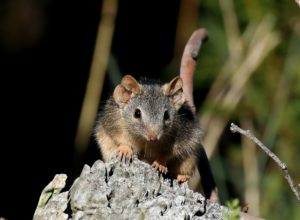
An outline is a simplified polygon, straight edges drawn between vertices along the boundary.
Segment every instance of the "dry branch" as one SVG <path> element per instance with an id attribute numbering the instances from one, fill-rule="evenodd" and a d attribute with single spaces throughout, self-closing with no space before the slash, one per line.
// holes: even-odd
<path id="1" fill-rule="evenodd" d="M 260 199 L 259 180 L 259 174 L 257 150 L 254 143 L 244 136 L 242 136 L 241 143 L 242 143 L 243 161 L 243 165 L 244 173 L 248 175 L 244 175 L 245 189 L 245 199 L 251 208 L 251 214 L 259 215 L 260 206 L 259 203 Z M 244 125 L 241 127 L 247 127 L 254 131 L 254 128 L 253 121 L 245 116 L 242 116 L 240 122 L 241 120 L 241 125 Z"/>
<path id="2" fill-rule="evenodd" d="M 186 99 L 189 104 L 192 108 L 195 113 L 195 108 L 193 98 L 193 77 L 196 65 L 196 60 L 200 49 L 203 42 L 208 39 L 208 34 L 206 30 L 203 28 L 201 28 L 193 32 L 186 45 L 183 54 L 181 62 L 180 73 L 180 75 L 183 81 L 183 91 Z"/>
<path id="3" fill-rule="evenodd" d="M 288 182 L 291 188 L 291 189 L 294 193 L 299 201 L 300 203 L 300 193 L 298 188 L 294 181 L 290 175 L 287 168 L 286 164 L 284 163 L 272 152 L 259 140 L 249 131 L 251 130 L 244 130 L 239 127 L 233 123 L 231 123 L 231 125 L 230 129 L 233 133 L 237 132 L 247 137 L 255 143 L 270 157 L 271 157 L 282 170 L 284 174 L 284 176 Z"/>
<path id="4" fill-rule="evenodd" d="M 75 148 L 77 156 L 77 161 L 79 160 L 86 150 L 90 139 L 91 133 L 95 120 L 101 96 L 104 80 L 106 68 L 108 63 L 115 23 L 115 19 L 117 14 L 118 6 L 118 0 L 105 0 L 102 4 L 101 19 L 98 28 L 93 56 L 88 80 L 84 98 L 81 111 L 75 139 Z"/>

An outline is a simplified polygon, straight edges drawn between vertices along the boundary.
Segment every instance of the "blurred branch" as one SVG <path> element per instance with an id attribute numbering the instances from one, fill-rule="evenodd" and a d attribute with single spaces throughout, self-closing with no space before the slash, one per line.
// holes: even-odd
<path id="1" fill-rule="evenodd" d="M 286 59 L 285 57 L 284 67 L 274 94 L 274 101 L 272 106 L 270 109 L 271 112 L 268 116 L 267 122 L 263 136 L 262 141 L 272 149 L 277 136 L 280 124 L 283 118 L 282 117 L 287 106 L 289 96 L 291 92 L 291 85 L 294 79 L 297 72 L 297 65 L 295 65 L 300 58 L 300 54 L 297 52 L 300 51 L 299 38 L 295 32 L 290 39 Z M 260 169 L 263 170 L 267 163 L 268 156 L 262 154 L 260 160 Z"/>
<path id="2" fill-rule="evenodd" d="M 250 141 L 250 140 L 243 136 L 242 137 L 243 159 L 243 163 L 245 183 L 245 200 L 249 205 L 251 213 L 255 215 L 259 215 L 259 200 L 260 196 L 259 187 L 259 173 L 257 156 L 257 152 L 254 143 Z M 248 127 L 252 129 L 250 130 L 255 130 L 253 125 L 252 120 L 244 116 L 241 120 L 242 127 Z"/>
<path id="3" fill-rule="evenodd" d="M 233 133 L 237 132 L 247 137 L 255 143 L 270 157 L 271 157 L 282 170 L 284 174 L 284 176 L 288 182 L 291 188 L 298 200 L 300 203 L 300 194 L 299 190 L 297 186 L 290 175 L 287 168 L 286 164 L 284 163 L 272 152 L 260 141 L 249 131 L 251 130 L 244 130 L 239 127 L 233 123 L 231 123 L 231 125 L 230 129 Z"/>
<path id="4" fill-rule="evenodd" d="M 175 56 L 176 62 L 179 62 L 179 60 L 182 54 L 183 48 L 184 48 L 187 41 L 191 35 L 194 30 L 197 29 L 197 26 L 199 19 L 198 11 L 200 3 L 198 0 L 180 0 L 180 5 L 177 24 L 175 42 Z"/>
<path id="5" fill-rule="evenodd" d="M 109 57 L 113 34 L 118 5 L 118 0 L 104 0 L 102 5 L 101 20 L 98 27 L 98 31 L 95 46 L 89 77 L 86 90 L 85 95 L 83 102 L 78 126 L 75 140 L 75 144 L 77 157 L 81 158 L 81 156 L 86 150 L 89 142 L 96 116 L 101 96 L 104 79 Z"/>
<path id="6" fill-rule="evenodd" d="M 201 126 L 205 128 L 206 130 L 203 142 L 204 146 L 206 146 L 208 157 L 210 157 L 214 151 L 217 143 L 223 131 L 231 113 L 235 108 L 244 94 L 245 92 L 245 87 L 250 78 L 254 73 L 255 71 L 267 56 L 271 50 L 275 48 L 279 42 L 279 35 L 273 30 L 274 22 L 269 16 L 266 16 L 257 27 L 254 33 L 255 37 L 255 41 L 251 43 L 251 47 L 248 47 L 241 53 L 246 55 L 238 63 L 233 57 L 229 57 L 228 62 L 225 62 L 224 66 L 221 71 L 221 72 L 214 83 L 204 103 L 204 105 L 207 111 L 203 111 L 204 113 L 201 117 Z M 222 112 L 222 115 L 217 115 L 215 111 Z M 262 25 L 266 27 L 261 31 L 260 27 Z M 245 41 L 242 37 L 239 41 Z"/>
<path id="7" fill-rule="evenodd" d="M 241 61 L 242 56 L 243 58 L 244 49 L 242 45 L 242 39 L 239 32 L 238 24 L 237 20 L 232 1 L 230 0 L 220 0 L 219 2 L 222 13 L 224 24 L 225 30 L 227 37 L 228 47 L 229 53 L 229 57 L 215 80 L 208 94 L 207 99 L 213 99 L 219 96 L 220 92 L 220 88 L 224 88 L 224 82 L 230 78 L 233 72 L 232 69 L 235 69 L 237 64 Z M 248 26 L 253 26 L 251 22 Z"/>
<path id="8" fill-rule="evenodd" d="M 235 62 L 232 63 L 234 63 L 238 62 L 242 57 L 243 47 L 242 41 L 241 41 L 239 28 L 236 14 L 234 9 L 234 5 L 232 0 L 219 0 L 219 4 L 223 15 L 223 19 L 226 33 L 227 35 L 227 39 L 228 43 L 229 53 L 231 57 Z"/>
<path id="9" fill-rule="evenodd" d="M 295 1 L 298 5 L 300 8 L 300 0 L 295 0 Z"/>

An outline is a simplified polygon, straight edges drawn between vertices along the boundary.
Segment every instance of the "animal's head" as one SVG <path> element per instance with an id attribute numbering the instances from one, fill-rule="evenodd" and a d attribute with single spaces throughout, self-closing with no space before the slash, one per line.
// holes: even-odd
<path id="1" fill-rule="evenodd" d="M 149 141 L 159 141 L 163 136 L 168 135 L 176 118 L 176 114 L 178 110 L 183 104 L 185 100 L 184 98 L 182 86 L 182 81 L 180 77 L 176 77 L 168 83 L 163 85 L 152 83 L 140 83 L 133 77 L 129 75 L 125 75 L 122 79 L 120 84 L 114 90 L 113 98 L 121 110 L 127 124 L 126 129 L 130 129 L 133 133 Z"/>

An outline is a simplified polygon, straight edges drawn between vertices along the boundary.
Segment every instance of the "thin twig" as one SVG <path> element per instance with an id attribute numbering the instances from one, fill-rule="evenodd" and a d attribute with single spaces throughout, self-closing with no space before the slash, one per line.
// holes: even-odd
<path id="1" fill-rule="evenodd" d="M 244 171 L 248 175 L 244 175 L 245 189 L 245 199 L 251 208 L 251 214 L 258 215 L 260 210 L 259 207 L 260 207 L 259 202 L 260 198 L 259 183 L 259 173 L 257 152 L 258 152 L 256 148 L 254 143 L 244 136 L 242 136 L 241 141 L 242 145 L 243 159 L 243 165 Z M 252 132 L 254 129 L 253 121 L 249 118 L 244 115 L 243 115 L 240 120 L 242 127 L 246 127 L 251 128 Z"/>
<path id="2" fill-rule="evenodd" d="M 290 175 L 287 168 L 286 164 L 284 163 L 272 152 L 259 140 L 249 131 L 251 130 L 244 130 L 239 127 L 233 123 L 231 123 L 231 125 L 230 129 L 233 133 L 237 132 L 247 137 L 259 146 L 267 155 L 273 159 L 282 170 L 284 174 L 284 176 L 288 182 L 291 188 L 291 189 L 294 193 L 299 201 L 300 203 L 300 193 L 298 188 L 294 181 Z"/>

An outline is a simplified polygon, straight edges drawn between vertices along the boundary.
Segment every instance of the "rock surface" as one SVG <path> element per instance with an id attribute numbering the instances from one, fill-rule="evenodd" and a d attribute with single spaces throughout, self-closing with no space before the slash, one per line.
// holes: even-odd
<path id="1" fill-rule="evenodd" d="M 61 216 L 60 219 L 86 220 L 87 219 L 146 219 L 173 219 L 198 219 L 223 219 L 223 215 L 228 209 L 216 203 L 211 203 L 205 199 L 202 195 L 189 190 L 187 184 L 183 184 L 179 185 L 176 181 L 165 179 L 155 170 L 152 167 L 136 158 L 129 164 L 115 158 L 106 163 L 99 160 L 95 162 L 92 167 L 85 165 L 79 178 L 76 179 L 69 192 L 59 193 L 53 193 L 53 196 L 43 204 L 39 204 L 34 219 L 58 219 L 57 216 Z M 71 208 L 69 215 L 65 212 L 67 205 Z M 65 197 L 65 193 L 69 193 L 69 205 Z M 49 183 L 47 192 L 49 193 Z M 63 201 L 58 200 L 63 197 Z"/>

